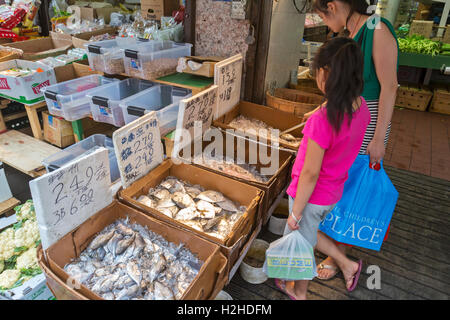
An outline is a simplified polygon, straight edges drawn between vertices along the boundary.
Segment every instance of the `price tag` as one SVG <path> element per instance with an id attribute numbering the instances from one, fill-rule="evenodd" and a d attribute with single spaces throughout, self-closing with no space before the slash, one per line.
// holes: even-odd
<path id="1" fill-rule="evenodd" d="M 201 133 L 203 134 L 206 130 L 210 128 L 212 122 L 214 110 L 217 108 L 218 98 L 218 87 L 214 85 L 211 87 L 188 99 L 182 100 L 180 102 L 177 124 L 177 129 L 175 133 L 175 143 L 179 148 L 182 147 L 179 143 L 183 137 L 183 146 L 190 144 L 195 137 L 196 132 L 193 127 L 201 124 Z M 186 131 L 190 133 L 190 137 L 182 136 Z M 200 134 L 200 130 L 198 130 L 198 134 Z"/>
<path id="2" fill-rule="evenodd" d="M 239 54 L 219 62 L 215 66 L 214 84 L 218 86 L 218 103 L 217 108 L 214 113 L 214 119 L 217 119 L 229 111 L 239 103 L 240 99 L 243 64 L 243 58 L 241 54 Z"/>
<path id="3" fill-rule="evenodd" d="M 161 141 L 158 120 L 154 111 L 139 118 L 125 126 L 117 130 L 113 134 L 113 139 L 114 147 L 117 159 L 123 187 L 126 188 L 135 181 L 144 176 L 163 161 L 163 149 Z"/>
<path id="4" fill-rule="evenodd" d="M 71 162 L 52 172 L 30 181 L 30 187 L 35 208 L 43 248 L 46 249 L 97 212 L 112 203 L 112 195 L 110 191 L 110 170 L 107 149 L 102 147 L 79 159 Z"/>

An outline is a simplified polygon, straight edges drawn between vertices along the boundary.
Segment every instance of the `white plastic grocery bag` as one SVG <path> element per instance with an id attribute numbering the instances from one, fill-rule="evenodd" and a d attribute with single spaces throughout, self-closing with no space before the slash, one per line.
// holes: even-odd
<path id="1" fill-rule="evenodd" d="M 289 280 L 312 280 L 317 274 L 313 247 L 310 244 L 301 234 L 298 230 L 296 230 L 271 243 L 266 253 L 266 258 L 263 269 L 269 278 L 277 278 Z"/>

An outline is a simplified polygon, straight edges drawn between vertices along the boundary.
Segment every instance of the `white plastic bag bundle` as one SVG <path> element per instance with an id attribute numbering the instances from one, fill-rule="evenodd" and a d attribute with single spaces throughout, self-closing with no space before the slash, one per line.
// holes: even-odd
<path id="1" fill-rule="evenodd" d="M 298 230 L 296 230 L 271 243 L 266 253 L 266 258 L 263 269 L 269 278 L 276 278 L 288 280 L 311 280 L 317 276 L 316 267 L 313 248 L 310 244 L 301 234 Z"/>

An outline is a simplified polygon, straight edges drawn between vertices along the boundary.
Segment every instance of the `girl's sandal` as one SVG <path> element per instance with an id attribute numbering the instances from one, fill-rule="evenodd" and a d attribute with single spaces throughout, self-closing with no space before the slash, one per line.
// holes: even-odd
<path id="1" fill-rule="evenodd" d="M 351 277 L 351 278 L 346 281 L 346 285 L 349 281 L 352 281 L 352 285 L 348 288 L 347 289 L 348 292 L 352 292 L 356 287 L 360 276 L 360 274 L 362 270 L 362 260 L 359 260 L 358 263 L 358 269 L 355 274 L 355 275 Z"/>
<path id="2" fill-rule="evenodd" d="M 285 281 L 277 278 L 274 280 L 275 284 L 280 291 L 285 294 L 292 300 L 297 300 L 297 299 L 288 293 L 286 289 L 286 285 Z"/>
<path id="3" fill-rule="evenodd" d="M 320 280 L 324 280 L 325 281 L 333 279 L 337 274 L 339 272 L 338 268 L 333 266 L 320 263 L 317 267 L 317 273 L 319 273 L 320 270 L 327 269 L 333 271 L 329 277 L 320 277 L 319 275 L 316 277 Z"/>

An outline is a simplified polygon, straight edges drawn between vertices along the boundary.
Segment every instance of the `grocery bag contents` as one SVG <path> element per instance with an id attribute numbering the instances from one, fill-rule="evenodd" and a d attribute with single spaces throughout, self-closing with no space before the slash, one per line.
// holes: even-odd
<path id="1" fill-rule="evenodd" d="M 0 232 L 0 291 L 5 290 L 12 289 L 22 285 L 23 283 L 42 272 L 38 265 L 36 248 L 40 243 L 40 237 L 33 204 L 32 200 L 29 200 L 22 205 L 15 208 L 17 218 L 18 222 Z"/>
<path id="2" fill-rule="evenodd" d="M 296 230 L 271 243 L 266 252 L 266 260 L 263 268 L 269 278 L 275 278 L 291 280 L 312 280 L 317 274 L 313 247 L 311 245 L 302 235 L 299 231 Z"/>
<path id="3" fill-rule="evenodd" d="M 238 116 L 229 123 L 229 126 L 234 128 L 246 132 L 253 132 L 260 136 L 267 137 L 263 133 L 258 131 L 262 129 L 268 130 L 267 131 L 270 135 L 269 139 L 277 141 L 278 137 L 272 133 L 273 128 L 269 126 L 261 120 L 248 118 L 242 115 Z M 299 147 L 301 140 L 301 138 L 294 137 L 294 136 L 288 133 L 280 136 L 279 139 L 280 142 L 287 144 L 293 147 Z"/>
<path id="4" fill-rule="evenodd" d="M 240 206 L 229 199 L 219 192 L 211 190 L 206 190 L 199 185 L 192 185 L 188 183 L 171 176 L 169 176 L 154 188 L 150 189 L 148 195 L 142 195 L 136 200 L 158 211 L 169 217 L 200 231 L 204 232 L 211 236 L 224 240 L 231 232 L 235 223 L 240 219 L 246 210 L 246 206 Z"/>
<path id="5" fill-rule="evenodd" d="M 221 159 L 210 157 L 204 157 L 199 159 L 194 160 L 194 163 L 198 163 L 202 165 L 210 168 L 238 178 L 264 183 L 270 180 L 270 176 L 262 175 L 254 165 L 247 164 L 245 163 L 239 164 L 231 158 L 225 157 Z"/>
<path id="6" fill-rule="evenodd" d="M 18 67 L 14 67 L 9 69 L 0 71 L 0 75 L 15 77 L 21 77 L 31 75 L 35 73 L 37 69 L 24 68 Z"/>
<path id="7" fill-rule="evenodd" d="M 64 267 L 65 271 L 76 280 L 103 298 L 109 300 L 179 300 L 197 275 L 203 263 L 188 249 L 182 244 L 177 245 L 166 240 L 161 236 L 136 223 L 131 223 L 128 218 L 118 220 L 104 228 L 101 232 L 96 235 L 85 250 L 81 253 L 79 257 Z"/>

